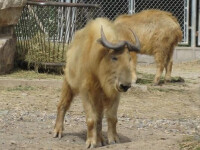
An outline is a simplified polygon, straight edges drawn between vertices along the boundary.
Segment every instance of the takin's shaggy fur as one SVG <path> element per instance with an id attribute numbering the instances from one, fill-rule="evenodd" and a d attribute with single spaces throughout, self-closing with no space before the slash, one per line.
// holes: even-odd
<path id="1" fill-rule="evenodd" d="M 102 135 L 102 119 L 104 114 L 106 115 L 108 124 L 108 143 L 115 143 L 119 142 L 119 140 L 116 129 L 117 119 L 117 112 L 119 101 L 120 96 L 120 92 L 124 92 L 131 87 L 133 62 L 132 58 L 129 52 L 129 49 L 125 47 L 121 50 L 117 50 L 109 49 L 103 46 L 98 40 L 101 36 L 101 25 L 103 28 L 106 36 L 108 40 L 113 43 L 118 42 L 122 40 L 118 35 L 118 30 L 113 23 L 103 18 L 99 18 L 89 22 L 84 28 L 76 32 L 74 39 L 71 44 L 67 53 L 67 60 L 61 98 L 60 102 L 58 106 L 58 110 L 56 122 L 54 130 L 54 137 L 58 137 L 61 138 L 63 130 L 63 122 L 66 111 L 68 110 L 73 99 L 77 94 L 81 95 L 84 109 L 86 114 L 87 131 L 87 135 L 86 146 L 90 148 L 103 145 L 104 141 Z"/>
<path id="2" fill-rule="evenodd" d="M 174 47 L 182 40 L 182 32 L 179 24 L 177 20 L 171 13 L 163 11 L 157 10 L 145 10 L 143 11 L 133 15 L 122 15 L 116 18 L 114 22 L 116 26 L 120 27 L 121 37 L 124 37 L 124 39 L 134 41 L 130 35 L 130 34 L 126 28 L 130 28 L 134 30 L 138 37 L 141 42 L 141 48 L 140 53 L 142 54 L 153 55 L 155 59 L 157 65 L 157 69 L 156 74 L 154 79 L 154 83 L 155 85 L 159 84 L 160 78 L 165 67 L 166 72 L 165 77 L 165 81 L 170 81 L 171 79 L 171 75 L 173 60 L 172 56 L 173 56 Z M 134 63 L 134 68 L 135 70 L 136 66 L 137 57 L 135 53 L 132 53 L 132 55 Z M 136 80 L 136 74 L 133 74 L 133 76 Z"/>

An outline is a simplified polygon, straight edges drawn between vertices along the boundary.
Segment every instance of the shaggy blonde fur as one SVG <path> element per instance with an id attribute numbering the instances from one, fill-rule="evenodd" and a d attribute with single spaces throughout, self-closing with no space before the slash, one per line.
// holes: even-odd
<path id="1" fill-rule="evenodd" d="M 109 41 L 114 43 L 123 40 L 118 33 L 118 29 L 113 23 L 106 19 L 102 18 L 98 18 L 89 22 L 84 28 L 76 32 L 74 39 L 71 44 L 67 53 L 67 61 L 65 70 L 65 74 L 61 98 L 60 102 L 58 106 L 58 110 L 56 122 L 54 132 L 54 137 L 61 137 L 63 129 L 63 122 L 65 114 L 68 109 L 73 98 L 77 95 L 81 95 L 86 116 L 87 128 L 88 127 L 86 144 L 87 148 L 90 148 L 98 146 L 104 145 L 104 141 L 102 135 L 102 119 L 104 114 L 106 115 L 108 124 L 108 143 L 115 143 L 119 142 L 119 140 L 116 129 L 117 119 L 117 112 L 119 101 L 120 94 L 121 90 L 120 88 L 120 84 L 131 85 L 132 78 L 133 64 L 132 58 L 127 48 L 117 51 L 103 47 L 97 40 L 101 37 L 100 32 L 101 26 L 103 27 L 106 37 Z"/>
<path id="2" fill-rule="evenodd" d="M 157 64 L 157 70 L 156 75 L 154 80 L 154 84 L 158 85 L 160 78 L 160 77 L 165 67 L 166 72 L 165 79 L 166 81 L 170 81 L 171 79 L 172 64 L 173 62 L 172 58 L 173 54 L 174 48 L 182 39 L 182 32 L 179 24 L 176 18 L 170 13 L 165 11 L 157 10 L 146 10 L 133 15 L 122 15 L 116 18 L 114 22 L 117 27 L 120 28 L 121 37 L 128 40 L 134 41 L 134 40 L 131 36 L 130 32 L 128 32 L 128 28 L 130 28 L 134 30 L 139 38 L 141 42 L 141 49 L 140 53 L 142 54 L 153 55 Z M 132 55 L 133 57 L 134 63 L 136 66 L 136 57 L 134 52 Z"/>

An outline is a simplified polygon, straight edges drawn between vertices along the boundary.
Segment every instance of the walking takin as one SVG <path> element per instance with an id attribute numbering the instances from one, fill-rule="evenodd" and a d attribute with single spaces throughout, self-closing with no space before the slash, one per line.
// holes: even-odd
<path id="1" fill-rule="evenodd" d="M 114 22 L 115 25 L 120 29 L 119 31 L 124 39 L 127 40 L 134 42 L 134 40 L 128 29 L 129 28 L 131 28 L 137 34 L 139 39 L 141 42 L 141 49 L 140 53 L 142 54 L 153 55 L 155 59 L 155 61 L 157 65 L 157 69 L 156 74 L 154 80 L 154 84 L 157 85 L 159 84 L 160 78 L 165 67 L 166 72 L 165 77 L 165 82 L 171 81 L 171 76 L 173 60 L 173 52 L 175 47 L 182 39 L 182 32 L 179 24 L 176 18 L 170 13 L 165 11 L 157 10 L 145 10 L 138 13 L 131 15 L 121 15 L 116 18 Z M 130 54 L 132 55 L 134 66 L 133 78 L 134 78 L 133 82 L 135 82 L 137 78 L 135 73 L 136 71 L 136 67 L 137 57 L 135 53 Z"/>

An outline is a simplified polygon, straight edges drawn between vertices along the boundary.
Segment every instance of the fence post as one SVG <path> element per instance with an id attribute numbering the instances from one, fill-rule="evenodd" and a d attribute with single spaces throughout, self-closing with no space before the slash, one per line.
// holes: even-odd
<path id="1" fill-rule="evenodd" d="M 129 0 L 129 14 L 131 14 L 135 13 L 134 5 L 134 1 L 133 3 L 134 0 Z"/>
<path id="2" fill-rule="evenodd" d="M 192 2 L 191 6 L 192 4 L 191 9 L 192 10 L 191 13 L 192 11 L 191 16 L 191 46 L 192 48 L 196 47 L 196 22 L 197 24 L 196 19 L 197 13 L 196 15 L 197 7 L 197 1 L 196 0 L 192 0 Z"/>
<path id="3" fill-rule="evenodd" d="M 198 18 L 197 17 L 198 21 L 198 25 L 197 29 L 198 33 L 197 46 L 200 46 L 200 3 L 199 1 L 197 8 L 197 12 L 198 10 L 197 14 Z"/>

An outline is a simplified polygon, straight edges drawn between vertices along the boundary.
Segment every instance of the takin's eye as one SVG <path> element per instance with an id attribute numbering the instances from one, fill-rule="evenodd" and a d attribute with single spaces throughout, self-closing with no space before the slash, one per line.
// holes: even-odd
<path id="1" fill-rule="evenodd" d="M 117 61 L 119 59 L 117 57 L 113 56 L 111 57 L 112 61 Z"/>

